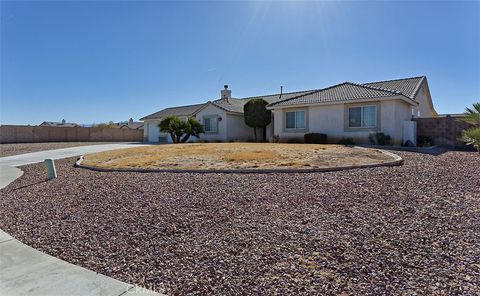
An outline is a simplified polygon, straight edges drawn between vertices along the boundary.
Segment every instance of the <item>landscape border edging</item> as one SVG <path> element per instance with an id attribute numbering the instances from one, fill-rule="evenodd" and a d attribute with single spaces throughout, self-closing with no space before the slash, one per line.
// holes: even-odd
<path id="1" fill-rule="evenodd" d="M 187 169 L 153 169 L 121 168 L 117 169 L 101 168 L 82 164 L 85 155 L 81 155 L 74 165 L 75 167 L 100 172 L 126 172 L 149 173 L 197 173 L 201 174 L 218 173 L 222 173 L 231 174 L 235 173 L 244 174 L 248 174 L 285 173 L 305 173 L 328 172 L 363 168 L 386 167 L 390 167 L 403 165 L 404 161 L 400 156 L 391 152 L 379 149 L 376 150 L 393 158 L 393 160 L 388 162 L 383 163 L 359 165 L 353 165 L 336 167 L 318 168 L 296 169 L 229 169 L 221 170 L 217 169 L 209 170 L 201 169 L 197 170 Z M 353 148 L 360 149 L 368 149 L 366 148 L 357 146 L 353 146 Z"/>

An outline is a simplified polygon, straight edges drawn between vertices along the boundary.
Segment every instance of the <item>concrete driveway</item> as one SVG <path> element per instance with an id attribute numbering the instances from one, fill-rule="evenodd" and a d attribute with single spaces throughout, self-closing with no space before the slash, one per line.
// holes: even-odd
<path id="1" fill-rule="evenodd" d="M 5 157 L 0 158 L 0 166 L 20 166 L 44 161 L 44 160 L 49 158 L 53 159 L 57 159 L 73 157 L 81 155 L 125 148 L 130 148 L 148 145 L 150 144 L 134 143 L 114 143 L 112 144 L 107 144 L 86 146 L 82 146 L 67 148 L 35 152 L 11 156 Z"/>

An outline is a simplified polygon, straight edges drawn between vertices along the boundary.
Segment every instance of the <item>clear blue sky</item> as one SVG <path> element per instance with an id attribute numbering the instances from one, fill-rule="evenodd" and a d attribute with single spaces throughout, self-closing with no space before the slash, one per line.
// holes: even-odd
<path id="1" fill-rule="evenodd" d="M 218 97 L 223 84 L 229 84 L 234 97 L 251 96 L 278 92 L 281 84 L 286 91 L 320 88 L 346 81 L 363 82 L 427 75 L 436 110 L 440 113 L 456 113 L 480 99 L 480 1 L 420 1 L 372 2 L 353 1 L 335 2 L 190 2 L 87 1 L 79 2 L 59 1 L 11 2 L 1 1 L 1 100 L 0 123 L 5 124 L 38 124 L 45 120 L 58 121 L 64 118 L 71 122 L 87 123 L 136 119 L 166 107 L 201 102 Z"/>

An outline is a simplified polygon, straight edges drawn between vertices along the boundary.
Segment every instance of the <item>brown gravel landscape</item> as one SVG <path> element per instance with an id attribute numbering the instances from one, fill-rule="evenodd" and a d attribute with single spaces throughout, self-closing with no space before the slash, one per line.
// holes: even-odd
<path id="1" fill-rule="evenodd" d="M 91 145 L 108 144 L 112 142 L 47 142 L 45 143 L 24 143 L 4 144 L 0 144 L 0 157 L 3 157 L 15 155 L 33 152 L 73 147 Z"/>
<path id="2" fill-rule="evenodd" d="M 73 168 L 74 159 L 57 161 L 58 178 L 46 183 L 42 164 L 25 166 L 25 175 L 0 192 L 0 228 L 31 246 L 68 261 L 119 279 L 176 295 L 320 295 L 324 294 L 361 295 L 432 295 L 478 295 L 480 291 L 480 157 L 474 152 L 448 152 L 437 156 L 397 151 L 406 161 L 403 166 L 302 174 L 205 174 L 183 173 L 105 173 Z"/>

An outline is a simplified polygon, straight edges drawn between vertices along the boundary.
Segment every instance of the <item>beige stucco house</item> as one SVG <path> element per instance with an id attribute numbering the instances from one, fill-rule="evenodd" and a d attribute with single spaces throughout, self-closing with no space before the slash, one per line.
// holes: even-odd
<path id="1" fill-rule="evenodd" d="M 243 105 L 251 98 L 262 98 L 268 102 L 267 108 L 272 111 L 272 122 L 267 128 L 267 137 L 278 136 L 282 142 L 292 138 L 303 138 L 305 133 L 327 133 L 328 141 L 334 143 L 343 138 L 352 138 L 358 143 L 367 143 L 371 132 L 382 132 L 391 136 L 393 143 L 398 145 L 404 143 L 408 140 L 415 142 L 415 124 L 411 119 L 417 117 L 431 117 L 437 115 L 433 105 L 426 77 L 422 76 L 411 78 L 365 83 L 361 84 L 346 82 L 325 88 L 287 93 L 282 93 L 244 98 L 232 98 L 231 93 L 227 85 L 221 92 L 221 98 L 200 104 L 169 108 L 165 109 L 142 118 L 145 123 L 144 135 L 147 142 L 172 142 L 168 135 L 160 132 L 157 126 L 160 121 L 167 116 L 174 115 L 182 118 L 195 117 L 204 125 L 205 133 L 201 135 L 202 140 L 215 141 L 246 140 L 253 138 L 253 129 L 245 125 L 243 115 Z"/>

